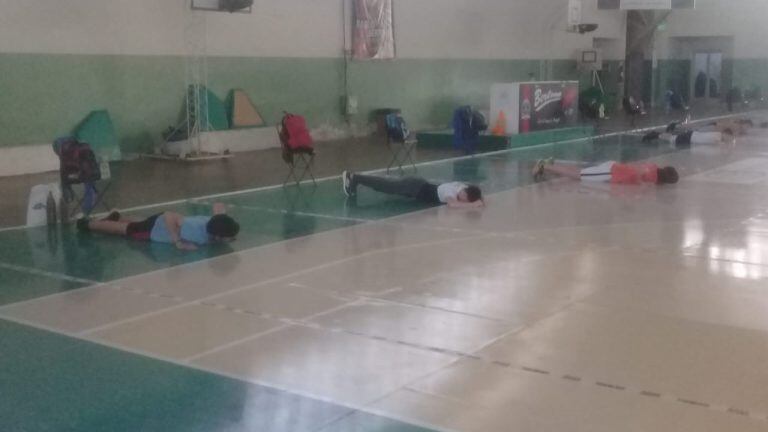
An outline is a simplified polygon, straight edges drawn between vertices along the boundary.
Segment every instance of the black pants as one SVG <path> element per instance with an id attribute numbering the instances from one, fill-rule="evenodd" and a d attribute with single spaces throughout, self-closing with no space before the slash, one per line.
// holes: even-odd
<path id="1" fill-rule="evenodd" d="M 690 130 L 677 135 L 675 140 L 675 144 L 677 148 L 682 148 L 684 149 L 691 148 L 692 142 L 692 138 L 694 131 Z"/>
<path id="2" fill-rule="evenodd" d="M 351 188 L 355 191 L 358 185 L 362 185 L 382 193 L 393 195 L 398 195 L 415 199 L 421 199 L 424 194 L 424 190 L 431 185 L 424 178 L 412 177 L 397 178 L 383 177 L 355 174 L 352 179 Z"/>

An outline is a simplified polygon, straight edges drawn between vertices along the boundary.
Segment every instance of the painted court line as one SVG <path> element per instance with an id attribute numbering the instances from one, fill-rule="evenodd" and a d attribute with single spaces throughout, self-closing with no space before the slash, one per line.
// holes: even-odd
<path id="1" fill-rule="evenodd" d="M 21 266 L 0 262 L 0 268 L 3 268 L 16 271 L 43 277 L 85 284 L 101 284 L 101 282 L 79 278 L 60 273 L 50 272 L 43 270 Z"/>
<path id="2" fill-rule="evenodd" d="M 415 343 L 399 339 L 341 328 L 326 327 L 311 321 L 317 318 L 360 303 L 359 299 L 301 319 L 279 318 L 284 325 L 268 331 L 248 336 L 238 340 L 189 357 L 181 361 L 183 365 L 201 358 L 256 339 L 266 334 L 270 334 L 285 328 L 291 325 L 312 328 L 330 332 L 339 332 L 376 341 L 386 342 L 391 344 L 410 347 L 421 350 L 435 352 L 469 360 L 480 361 L 487 364 L 531 374 L 556 378 L 566 382 L 591 385 L 609 391 L 620 391 L 642 396 L 654 395 L 661 400 L 710 410 L 733 415 L 745 416 L 758 421 L 768 422 L 768 416 L 760 412 L 747 409 L 731 407 L 723 410 L 726 405 L 703 402 L 697 399 L 685 398 L 669 393 L 654 392 L 639 387 L 624 385 L 571 373 L 563 373 L 521 364 L 516 365 L 476 355 L 474 352 L 479 352 L 485 347 L 507 336 L 530 326 L 513 328 L 501 335 L 497 336 L 472 353 L 465 352 L 439 347 Z M 211 302 L 200 303 L 207 306 L 223 308 L 234 313 L 242 313 L 259 317 L 265 319 L 274 319 L 266 314 L 237 309 Z M 439 371 L 434 371 L 411 382 L 415 382 Z M 560 309 L 569 307 L 573 302 Z M 386 395 L 378 399 L 384 399 Z"/>
<path id="3" fill-rule="evenodd" d="M 336 312 L 359 303 L 359 300 L 352 300 L 347 303 L 335 307 L 309 316 L 301 320 L 297 320 L 286 318 L 278 319 L 284 324 L 283 328 L 291 325 L 324 330 L 321 326 L 311 325 L 307 321 L 329 314 Z M 259 338 L 266 334 L 275 333 L 270 331 L 247 336 L 237 340 L 188 357 L 182 360 L 183 363 L 193 362 L 202 358 L 248 342 Z M 220 306 L 224 307 L 229 311 L 235 313 L 259 317 L 263 319 L 269 319 L 264 317 L 266 314 L 235 309 L 226 306 L 213 303 L 200 303 L 207 306 Z"/>
<path id="4" fill-rule="evenodd" d="M 470 238 L 483 238 L 484 236 L 466 237 L 446 239 L 387 248 L 378 249 L 333 261 L 280 276 L 256 283 L 217 293 L 203 298 L 185 302 L 166 308 L 154 311 L 86 330 L 80 333 L 84 335 L 89 334 L 148 317 L 157 315 L 191 305 L 209 302 L 217 298 L 230 295 L 265 285 L 296 277 L 305 274 L 331 267 L 365 257 L 382 253 L 389 253 L 404 250 L 441 245 L 466 240 Z M 4 309 L 0 307 L 0 318 L 3 317 L 2 310 Z"/>
<path id="5" fill-rule="evenodd" d="M 317 218 L 322 219 L 353 222 L 361 224 L 375 223 L 385 225 L 400 227 L 417 227 L 432 231 L 452 232 L 476 235 L 484 235 L 491 232 L 480 230 L 471 230 L 459 228 L 450 228 L 431 225 L 400 223 L 393 222 L 393 220 L 400 217 L 409 216 L 423 212 L 441 208 L 443 206 L 436 206 L 404 213 L 381 219 L 374 219 L 354 218 L 345 216 L 327 215 L 309 212 L 285 210 L 250 205 L 228 204 L 228 207 L 246 209 L 244 210 L 260 211 L 277 214 L 287 214 Z M 502 191 L 487 195 L 492 196 L 498 193 L 508 192 L 510 191 Z M 498 233 L 499 236 L 508 236 L 508 233 Z M 211 205 L 211 202 L 205 202 L 206 205 Z"/>
<path id="6" fill-rule="evenodd" d="M 317 317 L 322 316 L 358 303 L 361 300 L 355 300 L 300 320 L 284 319 L 279 320 L 285 324 L 265 332 L 256 334 L 190 357 L 180 361 L 171 359 L 171 362 L 182 365 L 195 367 L 189 363 L 203 357 L 249 341 L 284 328 L 288 325 L 306 326 L 327 331 L 340 332 L 352 335 L 428 351 L 436 352 L 459 358 L 481 361 L 490 365 L 547 377 L 556 377 L 564 382 L 588 384 L 601 388 L 607 391 L 621 391 L 643 396 L 655 395 L 662 400 L 733 415 L 748 417 L 760 421 L 768 421 L 766 415 L 753 410 L 731 407 L 724 411 L 720 408 L 729 406 L 699 401 L 698 399 L 684 398 L 671 394 L 667 394 L 601 380 L 585 377 L 581 375 L 570 373 L 562 373 L 526 365 L 515 365 L 469 353 L 414 343 L 352 330 L 323 327 L 310 321 Z M 132 352 L 165 361 L 170 360 L 160 356 L 152 355 L 127 347 L 85 337 L 84 333 L 90 333 L 99 330 L 93 329 L 81 334 L 73 334 L 16 318 L 10 318 L 9 320 L 101 344 L 107 346 L 125 351 Z M 261 315 L 250 312 L 239 310 L 209 302 L 198 301 L 198 303 L 214 307 L 223 307 L 230 311 L 255 315 Z M 249 378 L 235 375 L 230 377 L 245 381 L 255 382 Z M 198 368 L 206 371 L 228 376 L 217 371 L 203 368 Z M 509 332 L 518 332 L 521 328 L 513 328 Z M 510 333 L 506 333 L 494 339 L 498 340 Z M 223 293 L 216 296 L 225 295 L 230 293 Z M 313 399 L 317 399 L 316 395 L 312 395 Z M 292 393 L 297 393 L 290 390 L 285 390 Z"/>
<path id="7" fill-rule="evenodd" d="M 596 386 L 604 389 L 607 391 L 629 391 L 631 388 L 608 382 L 604 382 L 596 380 L 590 381 Z M 717 410 L 721 412 L 728 412 L 735 415 L 747 416 L 761 420 L 767 420 L 764 416 L 760 418 L 761 414 L 739 408 L 726 408 L 727 411 Z M 722 407 L 722 405 L 712 405 L 692 399 L 687 399 L 675 397 L 675 400 L 679 403 L 703 408 L 712 407 Z M 529 373 L 534 373 L 540 375 L 552 376 L 556 373 L 526 366 L 518 366 L 523 371 Z M 567 379 L 563 375 L 563 379 L 571 382 L 575 382 L 574 375 L 568 375 Z M 643 391 L 642 395 L 647 397 L 654 392 Z M 666 400 L 675 396 L 669 395 L 664 395 L 662 399 Z M 253 381 L 239 377 L 232 377 L 241 380 L 253 382 Z M 149 357 L 154 357 L 143 352 L 139 354 Z M 120 349 L 124 351 L 131 351 L 121 347 Z M 579 381 L 583 383 L 583 378 L 579 377 Z M 35 327 L 39 327 L 32 324 L 25 324 Z M 297 394 L 294 391 L 286 390 L 292 393 Z M 84 340 L 90 340 L 86 338 L 79 337 Z M 230 294 L 230 292 L 221 294 L 221 295 Z M 221 375 L 225 375 L 218 372 L 213 372 Z M 363 254 L 354 258 L 365 256 Z M 161 269 L 158 271 L 163 271 L 168 269 Z M 184 366 L 190 367 L 190 365 L 186 364 Z M 190 264 L 200 264 L 198 262 Z M 465 239 L 456 239 L 460 241 Z M 57 333 L 63 333 L 58 330 Z M 110 345 L 102 343 L 102 345 Z M 162 360 L 168 361 L 166 358 Z M 468 358 L 475 358 L 471 356 Z M 513 367 L 511 365 L 506 367 Z"/>
<path id="8" fill-rule="evenodd" d="M 356 411 L 380 416 L 387 419 L 440 432 L 453 432 L 438 426 L 412 420 L 387 413 L 372 411 L 366 407 L 367 403 L 354 404 L 340 401 L 324 396 L 285 387 L 277 384 L 207 368 L 191 363 L 184 363 L 175 359 L 155 354 L 142 350 L 134 349 L 104 341 L 91 339 L 83 336 L 22 319 L 1 317 L 1 319 L 41 330 L 109 348 L 114 350 L 145 357 L 155 360 L 198 371 L 260 386 L 266 388 L 276 390 L 290 395 L 294 395 L 348 409 L 354 412 Z"/>
<path id="9" fill-rule="evenodd" d="M 422 162 L 414 164 L 418 167 L 463 160 L 516 152 L 551 145 L 555 145 L 608 138 L 650 131 L 666 126 L 666 124 L 603 134 L 590 137 L 545 143 L 539 145 L 520 148 L 506 149 L 474 155 L 470 155 Z M 230 192 L 206 195 L 198 197 L 181 199 L 164 202 L 132 207 L 123 209 L 124 212 L 138 211 L 167 206 L 182 204 L 197 200 L 209 200 L 268 190 L 272 190 L 283 187 L 282 185 L 269 185 L 265 186 Z M 697 124 L 735 117 L 754 115 L 764 111 L 756 110 L 733 114 L 729 114 L 693 120 L 688 124 Z M 25 229 L 29 227 L 23 225 L 10 227 L 0 228 L 0 232 Z M 339 175 L 316 178 L 317 183 L 337 179 Z M 381 168 L 360 172 L 366 174 L 386 172 L 387 168 Z M 301 184 L 309 184 L 309 180 Z M 97 214 L 93 216 L 106 215 L 104 214 Z"/>
<path id="10" fill-rule="evenodd" d="M 185 199 L 150 205 L 131 208 L 123 211 L 130 211 L 153 208 L 169 205 L 187 203 L 192 203 L 202 200 L 204 205 L 210 205 L 205 200 L 218 197 L 232 196 L 282 187 L 281 185 L 274 185 L 222 194 L 217 194 L 195 198 Z M 309 213 L 301 213 L 258 207 L 253 206 L 254 210 L 301 214 L 309 216 L 365 223 L 375 222 L 386 223 L 399 217 L 403 217 L 429 211 L 433 208 L 412 212 L 408 212 L 379 220 L 369 220 L 357 218 L 347 218 Z M 32 274 L 37 274 L 70 281 L 88 284 L 104 284 L 105 282 L 92 281 L 73 277 L 68 275 L 47 272 L 39 274 L 37 269 L 33 269 L 15 266 L 16 270 Z M 518 151 L 534 147 L 529 147 L 521 149 L 508 149 L 476 155 L 472 155 L 424 162 L 416 165 L 423 166 L 437 164 L 463 159 L 479 158 Z M 583 138 L 553 143 L 546 143 L 535 147 L 572 142 L 577 142 L 604 137 L 625 134 L 625 132 L 619 132 L 612 134 L 602 135 L 591 138 Z M 438 227 L 439 230 L 472 234 L 486 234 L 490 231 L 465 230 L 454 228 L 444 228 Z M 177 268 L 217 259 L 231 255 L 227 254 L 222 256 L 205 260 L 186 263 L 172 267 Z M 287 239 L 282 241 L 234 252 L 235 254 L 289 241 L 294 239 Z M 695 121 L 691 123 L 706 122 L 733 116 L 720 116 Z M 506 236 L 526 233 L 526 230 L 512 233 L 503 233 L 495 232 L 494 234 L 500 236 Z M 139 275 L 133 275 L 113 280 L 108 283 L 128 279 Z M 322 181 L 335 179 L 339 176 L 329 176 L 317 180 Z M 2 229 L 0 231 L 27 228 L 22 226 Z M 383 172 L 387 169 L 368 170 L 367 173 Z M 151 274 L 168 269 L 162 268 L 144 274 Z M 505 190 L 488 195 L 495 195 L 510 191 Z M 641 131 L 652 128 L 634 130 Z M 245 209 L 249 206 L 240 206 Z M 534 230 L 530 232 L 541 230 Z"/>
<path id="11" fill-rule="evenodd" d="M 338 231 L 355 228 L 355 227 L 346 226 L 332 229 L 307 236 L 280 240 L 275 242 L 244 249 L 220 256 L 179 264 L 174 266 L 155 269 L 144 273 L 126 276 L 104 282 L 82 280 L 96 285 L 94 285 L 39 297 L 24 301 L 0 306 L 0 311 L 10 306 L 28 303 L 33 301 L 50 297 L 65 295 L 72 292 L 107 285 L 119 287 L 121 282 L 132 279 L 160 273 L 170 270 L 178 270 L 189 267 L 212 263 L 218 260 L 222 260 L 258 250 L 298 241 L 314 235 L 321 235 Z M 379 224 L 397 226 L 405 226 L 408 224 L 400 224 L 392 223 L 392 221 L 403 218 L 439 209 L 442 207 L 432 207 L 411 212 L 407 212 L 378 220 L 366 220 L 363 224 Z M 483 237 L 488 235 L 488 232 L 449 228 L 438 228 L 431 229 L 437 231 L 446 231 L 467 234 L 463 239 L 469 238 L 473 236 Z M 488 194 L 488 196 L 493 196 L 509 191 L 501 191 Z M 63 277 L 71 277 L 62 274 Z M 429 226 L 424 226 L 426 230 Z"/>
<path id="12" fill-rule="evenodd" d="M 406 218 L 438 209 L 442 207 L 432 207 L 424 209 L 400 214 L 378 220 L 361 220 L 361 224 L 372 223 L 395 226 L 416 226 L 431 230 L 461 233 L 471 236 L 526 237 L 554 231 L 598 227 L 638 226 L 660 224 L 667 224 L 670 222 L 646 222 L 618 223 L 597 226 L 589 225 L 524 230 L 511 232 L 503 232 L 480 230 L 469 230 L 458 228 L 435 227 L 430 225 L 399 223 L 393 222 L 399 218 Z M 159 268 L 148 272 L 123 277 L 105 282 L 95 281 L 73 277 L 65 274 L 46 272 L 40 274 L 48 277 L 93 285 L 39 297 L 23 301 L 0 306 L 0 310 L 10 306 L 22 304 L 45 298 L 65 295 L 70 292 L 108 285 L 115 285 L 118 289 L 121 281 L 163 272 L 171 269 L 176 270 L 187 267 L 196 266 L 215 261 L 265 248 L 300 240 L 307 236 L 282 240 L 245 249 L 221 256 L 185 263 L 170 267 Z M 5 263 L 0 263 L 7 268 L 32 274 L 38 274 L 39 270 Z M 539 185 L 534 183 L 509 190 L 504 190 L 488 194 L 488 196 L 497 196 L 518 189 L 526 187 L 535 187 Z M 317 235 L 350 228 L 352 227 L 340 227 L 312 235 Z M 716 220 L 726 222 L 743 220 L 729 218 Z M 254 210 L 267 210 L 266 208 L 254 207 Z M 334 218 L 332 215 L 327 218 Z M 441 161 L 432 161 L 436 163 Z"/>
<path id="13" fill-rule="evenodd" d="M 228 207 L 234 208 L 238 208 L 269 213 L 287 215 L 293 215 L 311 217 L 320 219 L 324 219 L 342 221 L 346 221 L 358 223 L 362 223 L 375 222 L 375 219 L 368 219 L 348 217 L 346 216 L 330 215 L 308 212 L 279 209 L 251 205 L 231 204 L 227 204 Z M 202 201 L 203 204 L 212 205 L 213 203 L 209 201 Z"/>

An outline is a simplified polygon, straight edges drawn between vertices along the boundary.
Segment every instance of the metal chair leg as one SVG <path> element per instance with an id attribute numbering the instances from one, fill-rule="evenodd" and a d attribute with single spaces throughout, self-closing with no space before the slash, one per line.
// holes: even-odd
<path id="1" fill-rule="evenodd" d="M 415 172 L 417 170 L 413 156 L 413 152 L 415 148 L 415 143 L 404 142 L 397 144 L 399 146 L 395 148 L 392 144 L 388 144 L 392 154 L 392 158 L 387 167 L 387 173 L 389 173 L 396 164 L 400 173 L 404 172 L 403 165 L 411 165 Z"/>
<path id="2" fill-rule="evenodd" d="M 312 180 L 313 186 L 316 186 L 316 179 L 312 171 L 312 163 L 315 156 L 307 156 L 303 154 L 299 154 L 297 159 L 291 164 L 289 164 L 290 170 L 283 183 L 284 188 L 292 178 L 295 185 L 300 187 L 303 180 L 308 177 Z"/>

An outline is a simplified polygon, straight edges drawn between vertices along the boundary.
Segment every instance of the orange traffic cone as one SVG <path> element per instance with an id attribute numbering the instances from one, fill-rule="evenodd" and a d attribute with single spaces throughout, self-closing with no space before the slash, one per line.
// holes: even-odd
<path id="1" fill-rule="evenodd" d="M 496 124 L 492 130 L 492 134 L 496 136 L 502 136 L 506 135 L 507 125 L 506 115 L 505 115 L 504 111 L 500 111 Z"/>

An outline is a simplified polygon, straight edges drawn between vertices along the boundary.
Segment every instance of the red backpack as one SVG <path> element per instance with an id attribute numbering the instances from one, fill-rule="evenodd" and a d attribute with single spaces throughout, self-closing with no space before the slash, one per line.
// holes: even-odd
<path id="1" fill-rule="evenodd" d="M 284 145 L 291 150 L 309 150 L 313 149 L 313 140 L 307 127 L 305 118 L 299 115 L 286 113 L 282 120 L 282 128 L 280 132 L 280 138 Z"/>

